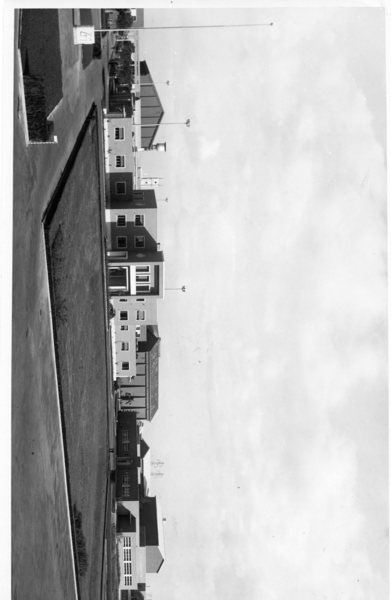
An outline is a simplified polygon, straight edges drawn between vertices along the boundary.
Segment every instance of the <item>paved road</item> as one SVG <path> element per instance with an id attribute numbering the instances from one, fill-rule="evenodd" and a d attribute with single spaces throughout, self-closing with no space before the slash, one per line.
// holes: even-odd
<path id="1" fill-rule="evenodd" d="M 56 376 L 52 340 L 50 309 L 44 244 L 41 219 L 72 149 L 80 129 L 93 102 L 100 108 L 103 89 L 102 60 L 94 60 L 83 70 L 81 48 L 73 45 L 73 16 L 71 10 L 59 10 L 59 23 L 62 66 L 63 98 L 54 112 L 55 133 L 60 143 L 56 145 L 26 147 L 23 117 L 18 111 L 21 101 L 18 95 L 21 74 L 19 70 L 17 40 L 15 35 L 14 136 L 14 166 L 13 279 L 12 359 L 12 594 L 13 600 L 28 598 L 32 600 L 60 600 L 76 598 L 69 530 L 67 526 L 67 505 L 57 397 Z M 17 12 L 15 32 L 19 30 L 19 18 Z"/>

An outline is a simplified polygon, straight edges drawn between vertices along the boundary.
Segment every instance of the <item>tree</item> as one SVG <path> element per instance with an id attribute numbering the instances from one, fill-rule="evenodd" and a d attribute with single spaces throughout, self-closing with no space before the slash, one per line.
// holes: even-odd
<path id="1" fill-rule="evenodd" d="M 126 29 L 131 27 L 133 23 L 133 20 L 130 14 L 131 13 L 124 10 L 119 10 L 119 13 L 117 19 L 117 28 L 119 29 L 123 28 Z"/>

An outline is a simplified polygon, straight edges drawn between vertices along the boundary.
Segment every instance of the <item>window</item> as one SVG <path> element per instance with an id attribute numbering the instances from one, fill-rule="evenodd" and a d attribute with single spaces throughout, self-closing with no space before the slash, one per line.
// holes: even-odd
<path id="1" fill-rule="evenodd" d="M 129 291 L 129 268 L 125 266 L 124 267 L 120 266 L 114 267 L 109 267 L 109 279 L 108 277 L 109 288 L 112 290 L 118 290 Z"/>
<path id="2" fill-rule="evenodd" d="M 140 282 L 149 283 L 150 279 L 149 275 L 136 275 L 136 282 Z"/>
<path id="3" fill-rule="evenodd" d="M 135 217 L 135 221 L 134 223 L 136 227 L 140 227 L 144 226 L 144 215 L 140 214 L 136 214 Z"/>
<path id="4" fill-rule="evenodd" d="M 126 303 L 128 301 L 127 298 L 120 298 L 120 300 L 119 301 L 123 303 Z"/>
<path id="5" fill-rule="evenodd" d="M 122 362 L 122 370 L 124 371 L 128 371 L 129 369 L 129 362 Z"/>
<path id="6" fill-rule="evenodd" d="M 115 130 L 115 139 L 118 140 L 124 140 L 125 138 L 124 132 L 124 128 L 122 127 L 116 127 Z"/>
<path id="7" fill-rule="evenodd" d="M 125 429 L 121 431 L 121 438 L 122 442 L 127 441 L 129 441 L 129 430 Z M 124 475 L 124 477 L 127 476 L 129 475 Z"/>
<path id="8" fill-rule="evenodd" d="M 127 259 L 128 257 L 128 253 L 127 251 L 115 250 L 109 250 L 108 252 L 107 250 L 107 255 L 109 258 L 120 259 Z"/>
<path id="9" fill-rule="evenodd" d="M 141 328 L 140 326 L 136 326 L 136 337 L 140 337 L 141 335 Z"/>
<path id="10" fill-rule="evenodd" d="M 121 351 L 128 351 L 129 349 L 129 342 L 121 342 Z"/>
<path id="11" fill-rule="evenodd" d="M 131 495 L 130 494 L 130 481 L 129 474 L 124 474 L 122 478 L 122 495 L 127 496 Z M 126 552 L 130 552 L 130 550 L 124 550 L 124 554 Z M 126 444 L 129 446 L 129 443 Z M 130 449 L 128 448 L 127 452 Z"/>
<path id="12" fill-rule="evenodd" d="M 131 549 L 129 548 L 125 549 L 124 550 L 124 560 L 131 561 Z"/>
<path id="13" fill-rule="evenodd" d="M 124 562 L 124 571 L 126 575 L 131 574 L 132 571 L 131 566 L 131 562 Z"/>
<path id="14" fill-rule="evenodd" d="M 123 547 L 126 548 L 130 548 L 131 546 L 131 537 L 129 536 L 124 536 L 123 541 Z"/>
<path id="15" fill-rule="evenodd" d="M 120 328 L 121 331 L 127 331 L 128 329 L 128 325 L 121 325 Z"/>
<path id="16" fill-rule="evenodd" d="M 149 273 L 150 271 L 150 265 L 141 265 L 137 266 L 136 267 L 136 273 Z"/>
<path id="17" fill-rule="evenodd" d="M 130 585 L 128 586 L 132 585 L 132 577 L 128 575 L 125 575 L 124 580 L 125 585 Z"/>
<path id="18" fill-rule="evenodd" d="M 125 166 L 125 156 L 123 155 L 116 155 L 115 159 L 116 163 L 115 163 L 117 168 L 124 168 Z"/>
<path id="19" fill-rule="evenodd" d="M 120 311 L 120 320 L 128 320 L 128 311 Z"/>
<path id="20" fill-rule="evenodd" d="M 145 311 L 143 310 L 137 310 L 136 313 L 136 319 L 137 321 L 141 321 L 145 320 Z"/>
<path id="21" fill-rule="evenodd" d="M 134 239 L 134 244 L 136 248 L 144 248 L 145 246 L 145 237 L 143 236 L 135 236 Z"/>
<path id="22" fill-rule="evenodd" d="M 143 298 L 137 298 L 136 301 L 139 302 L 143 302 L 146 300 Z"/>
<path id="23" fill-rule="evenodd" d="M 121 237 L 117 237 L 117 247 L 118 249 L 122 249 L 127 248 L 127 238 L 124 236 L 119 236 Z"/>
<path id="24" fill-rule="evenodd" d="M 117 218 L 117 226 L 120 227 L 126 227 L 126 215 L 118 215 Z"/>
<path id="25" fill-rule="evenodd" d="M 115 184 L 115 193 L 119 195 L 123 195 L 126 194 L 126 182 L 122 181 L 117 181 Z"/>
<path id="26" fill-rule="evenodd" d="M 149 292 L 150 290 L 149 285 L 138 285 L 140 284 L 136 285 L 136 292 L 139 293 Z"/>

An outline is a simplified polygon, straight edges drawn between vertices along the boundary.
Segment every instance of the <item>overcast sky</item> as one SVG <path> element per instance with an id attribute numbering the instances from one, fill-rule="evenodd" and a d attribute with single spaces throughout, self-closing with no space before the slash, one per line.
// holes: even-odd
<path id="1" fill-rule="evenodd" d="M 159 306 L 159 327 L 162 340 L 159 411 L 145 431 L 154 458 L 164 461 L 164 477 L 151 477 L 167 520 L 165 530 L 166 562 L 151 586 L 155 600 L 212 598 L 226 600 L 242 597 L 252 600 L 385 599 L 388 595 L 387 370 L 385 104 L 384 12 L 380 9 L 273 9 L 255 10 L 146 12 L 146 24 L 274 21 L 274 26 L 257 29 L 152 31 L 141 34 L 143 52 L 155 81 L 170 80 L 170 86 L 158 85 L 167 121 L 191 119 L 191 128 L 163 126 L 157 140 L 167 142 L 167 155 L 143 155 L 143 171 L 165 179 L 156 196 L 170 200 L 160 205 L 159 230 L 166 261 L 166 287 L 186 285 L 186 293 L 168 291 Z"/>

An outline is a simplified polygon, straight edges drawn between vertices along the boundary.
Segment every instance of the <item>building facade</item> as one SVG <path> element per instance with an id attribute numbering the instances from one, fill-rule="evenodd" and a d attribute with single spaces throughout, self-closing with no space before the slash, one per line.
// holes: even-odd
<path id="1" fill-rule="evenodd" d="M 158 394 L 159 376 L 160 340 L 157 327 L 146 326 L 146 339 L 139 340 L 136 355 L 136 376 L 126 383 L 121 386 L 120 409 L 133 411 L 136 415 L 138 419 L 143 419 L 151 421 L 157 410 L 159 405 L 159 392 Z"/>
<path id="2" fill-rule="evenodd" d="M 119 411 L 117 427 L 116 509 L 117 517 L 116 538 L 119 568 L 119 598 L 129 598 L 141 600 L 140 596 L 145 590 L 147 574 L 159 572 L 164 560 L 163 521 L 160 509 L 155 497 L 150 497 L 145 495 L 142 475 L 144 458 L 149 449 L 141 437 L 135 413 Z"/>
<path id="3" fill-rule="evenodd" d="M 147 341 L 147 326 L 157 326 L 157 311 L 156 300 L 164 297 L 164 257 L 157 240 L 157 205 L 154 190 L 133 190 L 129 193 L 112 196 L 106 210 L 106 223 L 108 286 L 110 298 L 115 314 L 111 321 L 113 356 L 113 366 L 115 377 L 121 384 L 128 383 L 141 372 L 137 364 L 136 354 L 139 343 Z M 139 418 L 148 418 L 147 411 L 143 411 Z"/>

